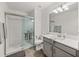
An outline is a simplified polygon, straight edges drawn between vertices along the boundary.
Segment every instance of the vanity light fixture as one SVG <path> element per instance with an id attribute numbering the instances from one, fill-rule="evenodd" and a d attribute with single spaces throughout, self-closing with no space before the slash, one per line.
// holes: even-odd
<path id="1" fill-rule="evenodd" d="M 53 9 L 53 13 L 54 13 L 58 14 L 56 13 L 61 12 L 68 10 L 69 10 L 69 6 L 74 4 L 76 3 L 70 3 L 72 2 L 61 5 L 57 8 L 54 10 Z"/>
<path id="2" fill-rule="evenodd" d="M 69 7 L 65 5 L 61 7 L 65 10 L 69 10 Z"/>
<path id="3" fill-rule="evenodd" d="M 62 6 L 63 9 L 65 10 L 69 10 L 69 6 L 75 4 L 77 2 L 69 2 L 71 3 L 67 3 Z"/>
<path id="4" fill-rule="evenodd" d="M 53 13 L 58 13 L 58 11 L 57 10 L 53 10 Z"/>
<path id="5" fill-rule="evenodd" d="M 59 7 L 58 6 L 57 11 L 62 12 L 63 12 L 63 11 L 62 7 Z"/>
<path id="6" fill-rule="evenodd" d="M 65 10 L 69 10 L 69 5 L 72 5 L 69 3 L 62 5 L 62 8 Z"/>

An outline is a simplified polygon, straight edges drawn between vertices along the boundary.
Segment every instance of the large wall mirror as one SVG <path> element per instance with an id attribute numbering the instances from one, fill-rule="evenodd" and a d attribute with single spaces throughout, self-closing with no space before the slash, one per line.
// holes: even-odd
<path id="1" fill-rule="evenodd" d="M 61 5 L 60 5 L 53 10 L 49 15 L 49 32 L 63 33 L 71 34 L 74 35 L 78 35 L 78 3 L 76 2 L 72 3 L 74 2 L 69 2 L 71 3 L 64 3 Z"/>
<path id="2" fill-rule="evenodd" d="M 1 43 L 1 21 L 0 23 L 0 45 Z"/>

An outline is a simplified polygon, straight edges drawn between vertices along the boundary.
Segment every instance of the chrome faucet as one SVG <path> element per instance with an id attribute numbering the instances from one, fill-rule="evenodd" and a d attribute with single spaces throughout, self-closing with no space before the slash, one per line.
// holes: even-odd
<path id="1" fill-rule="evenodd" d="M 67 36 L 63 35 L 60 34 L 56 36 L 61 37 L 65 38 Z"/>

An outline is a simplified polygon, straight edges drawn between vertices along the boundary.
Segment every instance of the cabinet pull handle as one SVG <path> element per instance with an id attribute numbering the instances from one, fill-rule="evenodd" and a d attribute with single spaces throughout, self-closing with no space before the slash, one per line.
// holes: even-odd
<path id="1" fill-rule="evenodd" d="M 56 52 L 54 47 L 53 49 L 53 53 L 55 53 Z"/>

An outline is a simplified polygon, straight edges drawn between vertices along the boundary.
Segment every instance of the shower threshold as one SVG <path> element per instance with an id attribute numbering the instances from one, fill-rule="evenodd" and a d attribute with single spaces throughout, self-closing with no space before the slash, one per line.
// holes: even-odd
<path id="1" fill-rule="evenodd" d="M 18 52 L 21 51 L 28 49 L 34 46 L 34 45 L 28 42 L 24 42 L 24 44 L 20 46 L 16 47 L 12 47 L 6 50 L 6 56 L 9 56 L 10 55 Z"/>

